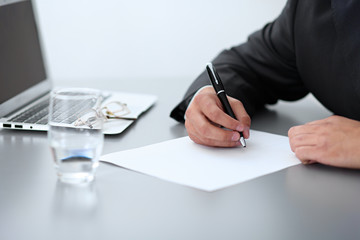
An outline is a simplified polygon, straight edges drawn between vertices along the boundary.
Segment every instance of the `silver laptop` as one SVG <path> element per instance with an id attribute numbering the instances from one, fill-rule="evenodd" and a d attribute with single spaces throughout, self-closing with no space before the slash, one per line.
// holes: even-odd
<path id="1" fill-rule="evenodd" d="M 48 116 L 49 94 L 52 87 L 51 81 L 47 78 L 44 59 L 42 54 L 39 33 L 37 28 L 36 19 L 31 0 L 0 0 L 0 102 L 0 127 L 10 129 L 35 130 L 47 130 Z"/>
<path id="2" fill-rule="evenodd" d="M 47 78 L 45 64 L 41 49 L 41 44 L 36 22 L 36 18 L 31 0 L 0 0 L 0 128 L 8 129 L 35 130 L 47 131 L 49 95 L 52 87 L 51 81 Z M 104 133 L 109 134 L 117 134 L 121 132 L 133 122 L 125 119 L 112 122 L 108 123 Z M 111 98 L 109 93 L 105 93 L 107 101 L 122 99 L 132 105 L 133 99 L 138 99 L 144 96 L 139 95 L 119 94 L 119 92 L 113 92 Z M 133 111 L 134 119 L 136 119 L 142 112 L 147 110 L 157 99 L 152 96 L 146 96 L 144 106 L 143 102 L 140 107 L 135 104 L 131 108 L 138 111 Z"/>

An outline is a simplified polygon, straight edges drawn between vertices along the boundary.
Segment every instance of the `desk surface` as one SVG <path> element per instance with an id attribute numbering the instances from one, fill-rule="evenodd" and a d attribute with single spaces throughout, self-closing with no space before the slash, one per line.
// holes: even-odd
<path id="1" fill-rule="evenodd" d="M 87 186 L 70 186 L 57 181 L 47 141 L 46 133 L 18 131 L 0 130 L 0 239 L 38 239 L 169 239 L 348 239 L 360 239 L 360 171 L 340 169 L 319 165 L 304 166 L 299 165 L 215 192 L 210 193 L 171 183 L 149 176 L 117 167 L 101 162 L 95 182 Z M 103 153 L 129 149 L 184 136 L 186 132 L 185 128 L 168 117 L 170 111 L 183 94 L 186 88 L 180 79 L 155 80 L 164 87 L 155 89 L 153 81 L 143 81 L 141 86 L 138 82 L 127 83 L 118 81 L 113 89 L 156 94 L 159 98 L 158 102 L 125 132 L 118 136 L 106 137 Z M 254 129 L 285 135 L 290 126 L 325 117 L 331 114 L 308 97 L 296 103 L 281 103 L 271 107 L 255 116 L 252 125 Z M 95 81 L 88 87 L 97 87 L 101 85 Z"/>

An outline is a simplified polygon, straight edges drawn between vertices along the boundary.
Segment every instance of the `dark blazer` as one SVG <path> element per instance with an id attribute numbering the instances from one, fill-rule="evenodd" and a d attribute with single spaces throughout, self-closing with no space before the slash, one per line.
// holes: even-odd
<path id="1" fill-rule="evenodd" d="M 335 114 L 358 120 L 360 120 L 360 1 L 352 0 L 289 0 L 278 18 L 250 36 L 247 42 L 220 53 L 213 61 L 223 81 L 228 95 L 241 100 L 250 115 L 266 104 L 275 104 L 279 99 L 290 101 L 300 99 L 310 92 L 327 108 Z M 194 94 L 200 87 L 210 84 L 207 74 L 203 72 L 192 84 L 186 93 L 183 100 L 177 105 L 171 113 L 171 117 L 179 121 L 184 122 L 184 114 L 188 104 Z"/>

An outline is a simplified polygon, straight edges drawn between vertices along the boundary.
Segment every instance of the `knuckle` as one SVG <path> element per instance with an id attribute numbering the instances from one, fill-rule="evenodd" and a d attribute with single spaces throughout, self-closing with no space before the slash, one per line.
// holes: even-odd
<path id="1" fill-rule="evenodd" d="M 201 106 L 209 104 L 212 104 L 207 100 L 211 99 L 212 95 L 212 94 L 206 92 L 202 92 L 205 90 L 202 91 L 198 94 L 194 96 L 192 102 L 196 104 L 197 105 L 201 105 Z"/>
<path id="2" fill-rule="evenodd" d="M 229 99 L 229 102 L 233 104 L 238 106 L 239 107 L 243 107 L 243 106 L 242 102 L 235 98 L 231 97 L 227 98 Z"/>
<path id="3" fill-rule="evenodd" d="M 203 95 L 199 94 L 195 96 L 192 101 L 192 104 L 200 104 L 201 100 L 202 100 L 202 96 Z"/>
<path id="4" fill-rule="evenodd" d="M 342 121 L 343 117 L 337 115 L 333 115 L 331 116 L 326 119 L 326 120 L 328 120 L 323 123 L 328 126 L 334 124 L 336 124 Z"/>
<path id="5" fill-rule="evenodd" d="M 198 144 L 202 144 L 203 143 L 199 141 L 198 138 L 195 137 L 191 134 L 189 134 L 189 138 L 194 142 Z"/>
<path id="6" fill-rule="evenodd" d="M 209 118 L 213 120 L 218 119 L 220 117 L 220 113 L 221 113 L 219 110 L 219 109 L 209 106 L 208 107 L 208 114 L 207 112 L 208 118 Z"/>
<path id="7" fill-rule="evenodd" d="M 241 119 L 243 123 L 247 125 L 251 125 L 251 119 L 247 114 L 245 117 L 244 115 Z"/>
<path id="8" fill-rule="evenodd" d="M 244 108 L 244 106 L 242 102 L 237 100 L 235 101 L 235 105 L 237 105 L 237 107 Z"/>
<path id="9" fill-rule="evenodd" d="M 295 148 L 295 152 L 294 152 L 296 157 L 302 161 L 303 159 L 303 152 L 301 150 L 297 148 L 296 150 Z"/>
<path id="10" fill-rule="evenodd" d="M 205 126 L 205 124 L 200 124 L 197 128 L 197 130 L 201 137 L 206 138 L 208 138 L 210 134 L 209 133 L 208 127 Z"/>
<path id="11" fill-rule="evenodd" d="M 200 94 L 214 94 L 215 92 L 212 86 L 206 86 L 208 87 L 204 87 L 199 93 Z"/>
<path id="12" fill-rule="evenodd" d="M 206 129 L 203 127 L 199 125 L 196 127 L 196 129 L 197 131 L 200 136 L 204 136 L 206 132 Z"/>
<path id="13" fill-rule="evenodd" d="M 185 118 L 187 119 L 191 119 L 193 115 L 193 110 L 190 106 L 186 111 L 185 114 Z M 186 123 L 187 121 L 184 122 Z"/>
<path id="14" fill-rule="evenodd" d="M 185 128 L 189 130 L 191 126 L 190 127 L 190 123 L 188 119 L 189 118 L 186 118 L 185 122 L 184 126 L 185 124 Z"/>
<path id="15" fill-rule="evenodd" d="M 304 138 L 305 139 L 304 135 L 297 135 L 297 136 L 293 138 L 294 142 L 303 142 Z"/>
<path id="16" fill-rule="evenodd" d="M 310 158 L 309 156 L 312 154 L 306 151 L 301 148 L 297 148 L 295 151 L 295 156 L 303 163 L 309 163 L 307 162 L 311 159 Z"/>
<path id="17" fill-rule="evenodd" d="M 203 105 L 205 109 L 209 109 L 210 107 L 210 109 L 214 108 L 215 104 L 216 105 L 214 101 L 204 100 L 202 104 L 202 107 Z"/>
<path id="18" fill-rule="evenodd" d="M 293 144 L 292 145 L 290 141 L 290 148 L 293 153 L 294 151 L 295 153 L 296 149 Z"/>
<path id="19" fill-rule="evenodd" d="M 293 137 L 294 131 L 294 127 L 291 127 L 288 131 L 288 135 L 291 141 L 291 139 L 292 135 Z"/>
<path id="20" fill-rule="evenodd" d="M 340 117 L 341 116 L 333 115 L 329 117 L 329 120 L 335 121 L 339 119 Z"/>
<path id="21" fill-rule="evenodd" d="M 317 141 L 318 144 L 317 144 L 320 148 L 325 150 L 329 147 L 329 143 L 328 138 L 326 135 L 322 134 L 318 136 Z"/>
<path id="22" fill-rule="evenodd" d="M 294 152 L 296 151 L 297 147 L 296 139 L 295 141 L 293 138 L 289 138 L 289 142 L 291 150 Z"/>
<path id="23" fill-rule="evenodd" d="M 337 124 L 342 123 L 343 120 L 347 118 L 345 118 L 341 116 L 335 115 L 330 118 L 332 118 L 332 122 L 330 123 Z"/>

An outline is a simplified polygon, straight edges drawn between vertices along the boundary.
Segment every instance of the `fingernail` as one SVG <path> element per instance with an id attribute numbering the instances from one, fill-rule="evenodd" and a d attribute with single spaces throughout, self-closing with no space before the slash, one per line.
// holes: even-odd
<path id="1" fill-rule="evenodd" d="M 233 132 L 232 141 L 239 141 L 240 137 L 240 134 L 237 132 Z"/>
<path id="2" fill-rule="evenodd" d="M 310 160 L 304 160 L 301 162 L 305 165 L 309 165 L 314 163 L 314 161 Z"/>

